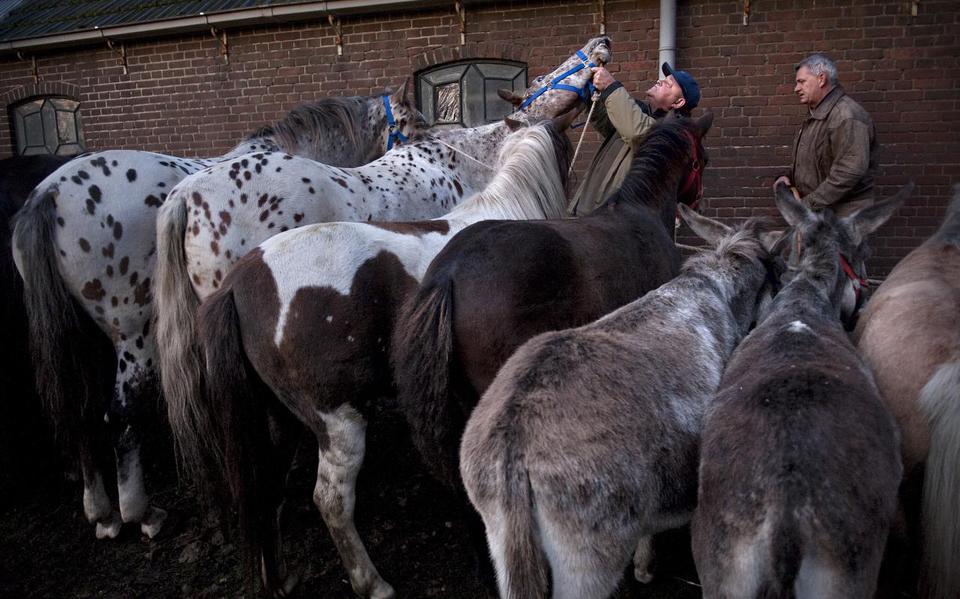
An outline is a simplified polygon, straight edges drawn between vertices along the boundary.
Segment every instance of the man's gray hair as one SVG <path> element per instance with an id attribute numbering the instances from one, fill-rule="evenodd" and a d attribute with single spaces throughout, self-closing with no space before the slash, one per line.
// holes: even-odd
<path id="1" fill-rule="evenodd" d="M 838 72 L 835 63 L 825 55 L 820 53 L 814 53 L 804 59 L 795 66 L 795 71 L 802 67 L 807 67 L 813 75 L 818 76 L 821 74 L 825 74 L 830 85 L 838 85 Z"/>

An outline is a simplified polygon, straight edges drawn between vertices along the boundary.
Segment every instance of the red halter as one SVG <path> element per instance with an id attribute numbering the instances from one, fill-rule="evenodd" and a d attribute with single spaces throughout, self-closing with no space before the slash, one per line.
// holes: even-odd
<path id="1" fill-rule="evenodd" d="M 697 140 L 691 132 L 684 132 L 691 144 L 692 150 L 693 166 L 680 190 L 678 195 L 682 196 L 689 192 L 694 185 L 697 185 L 697 192 L 695 200 L 689 205 L 692 210 L 696 210 L 702 198 L 703 193 L 702 176 L 702 169 L 699 157 L 698 144 Z"/>

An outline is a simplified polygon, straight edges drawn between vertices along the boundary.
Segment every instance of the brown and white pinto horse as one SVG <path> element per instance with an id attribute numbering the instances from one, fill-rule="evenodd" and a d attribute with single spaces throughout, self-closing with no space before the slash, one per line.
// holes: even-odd
<path id="1" fill-rule="evenodd" d="M 203 463 L 220 460 L 227 474 L 254 559 L 262 559 L 264 584 L 274 594 L 288 591 L 277 566 L 280 560 L 276 513 L 287 465 L 278 459 L 267 421 L 272 413 L 289 411 L 318 437 L 320 452 L 314 499 L 332 536 L 356 594 L 365 597 L 391 597 L 394 591 L 376 571 L 353 522 L 355 483 L 365 454 L 365 407 L 391 389 L 387 353 L 396 313 L 442 246 L 462 228 L 484 218 L 529 219 L 560 218 L 565 202 L 565 182 L 571 146 L 563 132 L 574 113 L 560 119 L 518 130 L 506 138 L 490 185 L 439 220 L 403 223 L 325 223 L 301 227 L 272 237 L 238 262 L 219 289 L 202 304 L 198 321 L 207 364 L 209 400 L 200 395 L 190 407 L 194 417 L 172 423 L 187 456 L 198 455 Z"/>
<path id="2" fill-rule="evenodd" d="M 677 275 L 681 258 L 672 238 L 678 201 L 689 205 L 701 196 L 700 177 L 707 158 L 701 142 L 713 122 L 711 113 L 698 120 L 665 118 L 637 146 L 632 166 L 619 191 L 608 199 L 606 207 L 585 218 L 540 222 L 479 223 L 463 231 L 437 256 L 398 322 L 392 354 L 400 401 L 420 453 L 436 476 L 454 489 L 461 488 L 457 466 L 460 435 L 472 409 L 503 363 L 518 346 L 537 333 L 585 324 L 643 295 Z"/>
<path id="3" fill-rule="evenodd" d="M 798 264 L 758 325 L 733 353 L 703 426 L 697 507 L 692 526 L 693 550 L 705 598 L 792 597 L 799 599 L 872 599 L 886 538 L 894 516 L 901 473 L 896 424 L 881 400 L 868 366 L 857 353 L 840 322 L 842 302 L 853 284 L 841 266 L 841 255 L 851 259 L 863 257 L 867 239 L 902 203 L 910 189 L 843 218 L 810 211 L 783 184 L 777 187 L 776 203 L 782 215 L 799 235 Z"/>
<path id="4" fill-rule="evenodd" d="M 636 571 L 646 580 L 651 535 L 686 523 L 695 506 L 698 445 L 703 416 L 719 384 L 724 364 L 755 318 L 770 286 L 768 272 L 774 263 L 760 238 L 764 223 L 753 218 L 734 230 L 723 228 L 723 235 L 708 238 L 716 247 L 689 259 L 678 277 L 604 317 L 579 328 L 544 333 L 527 341 L 506 361 L 473 412 L 464 431 L 460 453 L 463 481 L 470 499 L 483 518 L 502 599 L 603 599 L 611 594 L 633 554 Z M 698 235 L 707 221 L 711 231 L 724 226 L 700 217 L 682 205 L 682 214 Z"/>
<path id="5" fill-rule="evenodd" d="M 902 455 L 905 477 L 900 496 L 906 515 L 908 542 L 922 545 L 923 577 L 923 596 L 932 599 L 953 599 L 960 596 L 960 388 L 960 187 L 956 187 L 943 223 L 937 233 L 900 261 L 873 295 L 861 314 L 854 333 L 854 342 L 874 372 L 881 396 L 896 418 L 902 433 Z M 915 499 L 922 481 L 922 502 L 918 506 Z M 922 532 L 913 524 L 922 521 Z"/>

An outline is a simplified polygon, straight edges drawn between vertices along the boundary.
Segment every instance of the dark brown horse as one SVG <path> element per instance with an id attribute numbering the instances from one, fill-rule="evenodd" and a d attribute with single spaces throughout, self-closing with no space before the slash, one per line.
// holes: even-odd
<path id="1" fill-rule="evenodd" d="M 960 516 L 956 507 L 960 494 L 960 325 L 960 190 L 958 186 L 940 230 L 900 262 L 873 295 L 860 317 L 854 335 L 854 341 L 873 370 L 881 396 L 896 418 L 902 432 L 902 457 L 906 476 L 900 494 L 906 518 L 908 542 L 915 545 L 922 538 L 925 596 L 934 599 L 960 598 Z M 922 520 L 922 534 L 914 523 Z M 915 497 L 922 497 L 922 506 L 916 504 Z"/>
<path id="2" fill-rule="evenodd" d="M 870 370 L 848 339 L 840 320 L 842 301 L 852 283 L 841 266 L 841 256 L 855 260 L 864 256 L 865 240 L 899 207 L 909 190 L 843 218 L 811 212 L 783 184 L 777 188 L 777 205 L 787 222 L 800 234 L 799 264 L 758 325 L 733 353 L 704 424 L 701 448 L 698 507 L 692 525 L 694 555 L 706 598 L 783 597 L 830 599 L 873 597 L 887 534 L 894 515 L 901 472 L 896 424 L 880 399 Z"/>
<path id="3" fill-rule="evenodd" d="M 391 354 L 401 402 L 417 446 L 435 475 L 455 489 L 460 488 L 457 456 L 460 437 L 470 412 L 503 363 L 518 346 L 538 333 L 585 324 L 645 294 L 678 274 L 681 260 L 672 238 L 678 200 L 689 205 L 700 196 L 700 174 L 707 158 L 701 141 L 713 122 L 711 113 L 698 120 L 668 119 L 656 126 L 637 147 L 631 169 L 618 192 L 609 198 L 605 208 L 586 218 L 538 222 L 484 222 L 473 225 L 456 236 L 433 261 L 417 293 L 400 316 Z"/>

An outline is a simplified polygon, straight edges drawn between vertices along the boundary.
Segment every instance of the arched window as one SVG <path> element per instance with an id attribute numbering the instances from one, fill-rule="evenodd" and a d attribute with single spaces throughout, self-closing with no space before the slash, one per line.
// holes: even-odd
<path id="1" fill-rule="evenodd" d="M 527 88 L 527 69 L 524 63 L 512 61 L 490 60 L 470 60 L 438 65 L 417 73 L 417 104 L 429 124 L 440 126 L 473 127 L 496 121 L 511 113 L 514 107 L 496 94 L 501 87 L 521 93 Z"/>
<path id="2" fill-rule="evenodd" d="M 43 154 L 64 155 L 74 155 L 86 151 L 79 110 L 79 102 L 70 98 L 60 97 L 40 97 L 30 99 L 12 106 L 10 114 L 13 123 L 17 155 Z"/>

